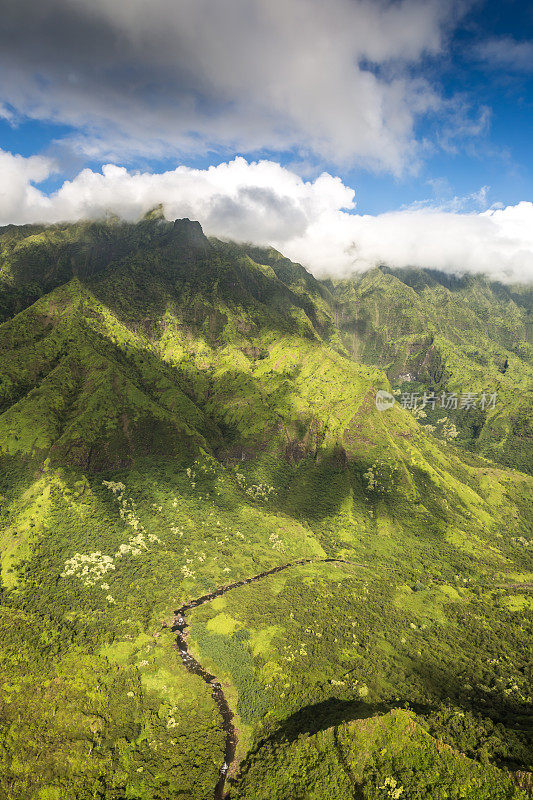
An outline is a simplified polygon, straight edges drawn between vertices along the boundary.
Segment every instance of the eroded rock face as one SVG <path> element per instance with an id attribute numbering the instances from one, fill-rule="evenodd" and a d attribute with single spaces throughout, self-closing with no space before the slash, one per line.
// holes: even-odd
<path id="1" fill-rule="evenodd" d="M 173 231 L 175 238 L 183 243 L 183 245 L 206 252 L 211 248 L 209 241 L 204 235 L 202 227 L 198 221 L 192 221 L 187 218 L 174 220 Z"/>

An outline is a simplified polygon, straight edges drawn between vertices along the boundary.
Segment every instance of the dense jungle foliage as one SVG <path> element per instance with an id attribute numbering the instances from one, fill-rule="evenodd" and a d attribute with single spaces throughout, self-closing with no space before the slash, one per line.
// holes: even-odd
<path id="1" fill-rule="evenodd" d="M 171 629 L 176 608 L 224 586 L 282 565 L 293 565 L 203 603 L 188 612 L 188 645 L 195 658 L 219 680 L 233 712 L 238 744 L 225 789 L 234 800 L 417 799 L 526 800 L 532 785 L 531 693 L 533 480 L 532 476 L 532 290 L 488 283 L 483 277 L 454 279 L 434 272 L 379 269 L 348 281 L 321 281 L 274 251 L 205 238 L 198 222 L 166 222 L 154 214 L 134 225 L 115 220 L 60 226 L 10 226 L 0 230 L 0 628 L 0 796 L 10 800 L 199 800 L 212 799 L 224 757 L 226 733 L 209 684 L 183 667 Z M 402 397 L 476 393 L 475 408 L 407 407 Z M 380 412 L 375 401 L 379 389 L 397 397 L 393 406 Z M 481 393 L 497 395 L 492 408 L 480 408 Z"/>

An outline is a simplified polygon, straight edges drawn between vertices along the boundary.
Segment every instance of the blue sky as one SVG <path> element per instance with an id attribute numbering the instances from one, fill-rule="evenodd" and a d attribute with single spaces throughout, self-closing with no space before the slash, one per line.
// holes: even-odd
<path id="1" fill-rule="evenodd" d="M 528 226 L 533 190 L 531 135 L 533 119 L 533 5 L 515 0 L 274 0 L 135 0 L 123 4 L 106 0 L 20 0 L 5 11 L 0 32 L 0 169 L 3 173 L 3 194 L 0 188 L 0 222 L 46 221 L 100 215 L 107 210 L 133 217 L 159 196 L 167 213 L 192 213 L 215 234 L 272 241 L 305 260 L 316 243 L 298 247 L 317 222 L 339 235 L 339 259 L 368 264 L 384 258 L 399 264 L 429 259 L 450 270 L 469 260 L 460 250 L 441 257 L 435 250 L 419 251 L 420 212 L 448 214 L 438 225 L 452 225 L 456 238 L 470 214 L 477 232 L 464 232 L 465 253 L 488 236 L 494 257 L 505 266 L 490 263 L 483 251 L 469 268 L 517 275 L 529 274 L 533 245 L 520 231 Z M 403 214 L 400 232 L 408 226 L 411 239 L 392 253 L 384 226 L 388 212 Z M 346 217 L 375 217 L 362 232 L 360 218 L 350 228 Z M 113 172 L 101 177 L 105 163 L 125 167 L 127 174 Z M 267 161 L 266 173 L 253 167 L 257 160 Z M 512 231 L 513 247 L 502 250 Z M 222 166 L 240 158 L 228 172 Z M 216 175 L 205 170 L 222 164 Z M 332 181 L 317 180 L 324 171 Z"/>
<path id="2" fill-rule="evenodd" d="M 428 143 L 416 165 L 399 176 L 386 169 L 335 163 L 322 154 L 311 154 L 304 169 L 296 147 L 287 151 L 267 148 L 233 151 L 225 144 L 207 153 L 185 152 L 153 155 L 148 152 L 126 153 L 113 160 L 129 167 L 159 171 L 183 164 L 200 167 L 219 163 L 238 153 L 248 158 L 271 158 L 283 164 L 293 165 L 307 177 L 324 169 L 341 176 L 346 183 L 356 189 L 358 211 L 372 214 L 399 208 L 417 201 L 445 202 L 453 198 L 474 195 L 487 185 L 486 203 L 512 204 L 533 197 L 533 172 L 531 150 L 531 136 L 533 129 L 533 64 L 514 63 L 510 52 L 509 63 L 491 63 L 480 56 L 478 50 L 486 41 L 510 39 L 514 43 L 533 42 L 533 6 L 520 0 L 475 2 L 450 33 L 441 53 L 421 60 L 414 69 L 435 84 L 445 99 L 460 94 L 471 118 L 469 122 L 474 126 L 484 116 L 479 132 L 457 136 L 449 144 L 441 142 L 447 123 L 447 112 L 423 115 L 416 121 L 414 133 L 418 141 Z M 28 156 L 38 153 L 53 154 L 58 160 L 61 171 L 44 184 L 45 189 L 55 189 L 66 175 L 70 177 L 84 165 L 98 169 L 107 154 L 88 154 L 60 144 L 85 128 L 49 119 L 34 119 L 8 102 L 6 107 L 13 112 L 12 120 L 0 119 L 0 145 L 2 149 Z M 47 85 L 43 80 L 43 95 Z"/>

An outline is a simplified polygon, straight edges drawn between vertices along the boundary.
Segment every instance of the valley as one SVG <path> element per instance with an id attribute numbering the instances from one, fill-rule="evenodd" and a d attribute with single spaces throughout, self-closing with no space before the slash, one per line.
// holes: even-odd
<path id="1" fill-rule="evenodd" d="M 443 797 L 470 800 L 526 800 L 531 790 L 531 687 L 533 479 L 531 473 L 532 346 L 528 289 L 492 283 L 482 276 L 453 280 L 433 271 L 373 270 L 349 281 L 321 281 L 275 251 L 205 237 L 197 222 L 167 222 L 153 213 L 134 225 L 115 220 L 54 226 L 9 226 L 0 231 L 2 304 L 0 386 L 1 700 L 0 793 L 8 800 L 316 800 Z M 490 409 L 405 408 L 401 395 L 496 392 L 498 402 Z M 383 411 L 375 401 L 380 390 L 397 399 Z"/>

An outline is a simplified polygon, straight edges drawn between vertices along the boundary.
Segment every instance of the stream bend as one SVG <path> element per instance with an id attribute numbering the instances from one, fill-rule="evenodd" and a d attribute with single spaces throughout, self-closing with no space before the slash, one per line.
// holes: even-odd
<path id="1" fill-rule="evenodd" d="M 222 719 L 222 726 L 226 736 L 224 759 L 224 763 L 219 772 L 219 777 L 214 792 L 214 800 L 223 800 L 226 796 L 224 790 L 227 774 L 235 758 L 237 739 L 235 728 L 233 724 L 233 715 L 223 691 L 220 681 L 206 670 L 191 654 L 188 647 L 186 630 L 187 626 L 186 613 L 199 606 L 236 588 L 243 586 L 292 567 L 313 563 L 344 563 L 365 568 L 365 564 L 356 564 L 348 560 L 336 558 L 326 558 L 322 559 L 301 559 L 267 570 L 245 579 L 240 580 L 218 588 L 211 592 L 188 602 L 175 611 L 171 630 L 176 634 L 176 642 L 183 664 L 188 672 L 197 675 L 210 685 L 212 694 Z"/>

